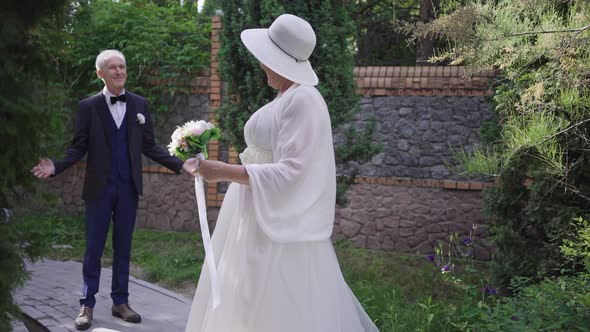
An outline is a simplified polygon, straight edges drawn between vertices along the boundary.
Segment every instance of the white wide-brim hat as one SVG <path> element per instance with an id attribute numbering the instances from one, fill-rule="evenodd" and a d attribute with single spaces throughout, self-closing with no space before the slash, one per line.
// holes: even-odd
<path id="1" fill-rule="evenodd" d="M 241 40 L 249 51 L 253 54 L 256 59 L 276 73 L 296 83 L 314 86 L 318 84 L 318 78 L 311 65 L 309 59 L 316 43 L 316 36 L 310 24 L 306 21 L 296 16 L 288 14 L 283 14 L 276 19 L 268 29 L 248 29 L 241 32 Z"/>

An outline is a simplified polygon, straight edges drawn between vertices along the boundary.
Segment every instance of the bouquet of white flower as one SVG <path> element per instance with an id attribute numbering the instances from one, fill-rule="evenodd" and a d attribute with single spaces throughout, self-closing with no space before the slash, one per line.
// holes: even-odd
<path id="1" fill-rule="evenodd" d="M 204 183 L 203 179 L 198 172 L 198 162 L 208 159 L 207 145 L 211 140 L 220 138 L 220 130 L 210 123 L 205 121 L 200 120 L 198 121 L 190 121 L 175 130 L 172 136 L 172 142 L 167 146 L 171 156 L 176 156 L 184 161 L 190 158 L 196 158 L 197 162 L 195 178 L 195 191 L 202 237 L 205 251 L 205 262 L 210 274 L 213 307 L 216 308 L 220 302 L 220 290 L 218 284 L 216 267 L 207 219 L 207 209 L 204 191 Z"/>
<path id="2" fill-rule="evenodd" d="M 172 135 L 172 140 L 168 147 L 170 155 L 176 156 L 185 161 L 189 158 L 193 157 L 199 153 L 203 154 L 204 159 L 208 159 L 207 146 L 209 141 L 220 138 L 220 130 L 209 122 L 200 120 L 198 121 L 189 121 L 182 126 L 177 128 Z"/>

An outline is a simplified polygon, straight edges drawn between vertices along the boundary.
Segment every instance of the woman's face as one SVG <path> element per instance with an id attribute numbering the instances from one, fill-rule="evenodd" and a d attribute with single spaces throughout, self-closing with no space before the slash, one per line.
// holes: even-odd
<path id="1" fill-rule="evenodd" d="M 268 85 L 275 89 L 282 91 L 286 90 L 292 83 L 292 82 L 276 73 L 266 66 L 264 64 L 260 63 L 261 67 L 265 70 L 267 77 L 267 81 Z"/>

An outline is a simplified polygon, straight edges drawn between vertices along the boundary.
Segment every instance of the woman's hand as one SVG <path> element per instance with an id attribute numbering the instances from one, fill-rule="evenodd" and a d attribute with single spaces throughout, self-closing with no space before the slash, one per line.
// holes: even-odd
<path id="1" fill-rule="evenodd" d="M 244 166 L 238 165 L 231 165 L 220 161 L 210 160 L 201 160 L 195 170 L 208 182 L 219 182 L 221 181 L 236 182 L 244 184 L 249 184 L 249 177 Z"/>
<path id="2" fill-rule="evenodd" d="M 196 171 L 208 182 L 218 182 L 226 180 L 224 177 L 225 176 L 226 166 L 230 166 L 225 163 L 220 161 L 210 160 L 201 160 L 198 165 Z"/>

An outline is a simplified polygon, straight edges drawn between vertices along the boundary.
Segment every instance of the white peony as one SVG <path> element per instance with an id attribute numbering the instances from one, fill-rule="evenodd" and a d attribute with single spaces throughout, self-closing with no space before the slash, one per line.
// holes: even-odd
<path id="1" fill-rule="evenodd" d="M 178 149 L 183 152 L 189 152 L 190 150 L 186 138 L 188 137 L 201 135 L 205 130 L 214 129 L 216 126 L 206 121 L 200 120 L 198 121 L 191 121 L 187 122 L 182 126 L 178 127 L 173 133 L 171 137 L 171 142 L 168 146 L 168 150 L 171 155 L 176 155 Z"/>
<path id="2" fill-rule="evenodd" d="M 196 121 L 190 121 L 186 123 L 185 124 L 182 128 L 183 128 L 183 136 L 197 136 L 202 134 L 205 130 L 212 129 L 214 128 L 214 125 L 206 121 L 200 120 Z"/>
<path id="3" fill-rule="evenodd" d="M 167 147 L 168 147 L 168 150 L 171 156 L 174 156 L 176 151 L 177 145 L 176 147 L 175 142 L 171 142 Z"/>
<path id="4" fill-rule="evenodd" d="M 174 141 L 178 141 L 182 140 L 183 137 L 181 128 L 180 127 L 176 127 L 178 128 L 173 132 L 172 136 L 172 140 Z"/>

